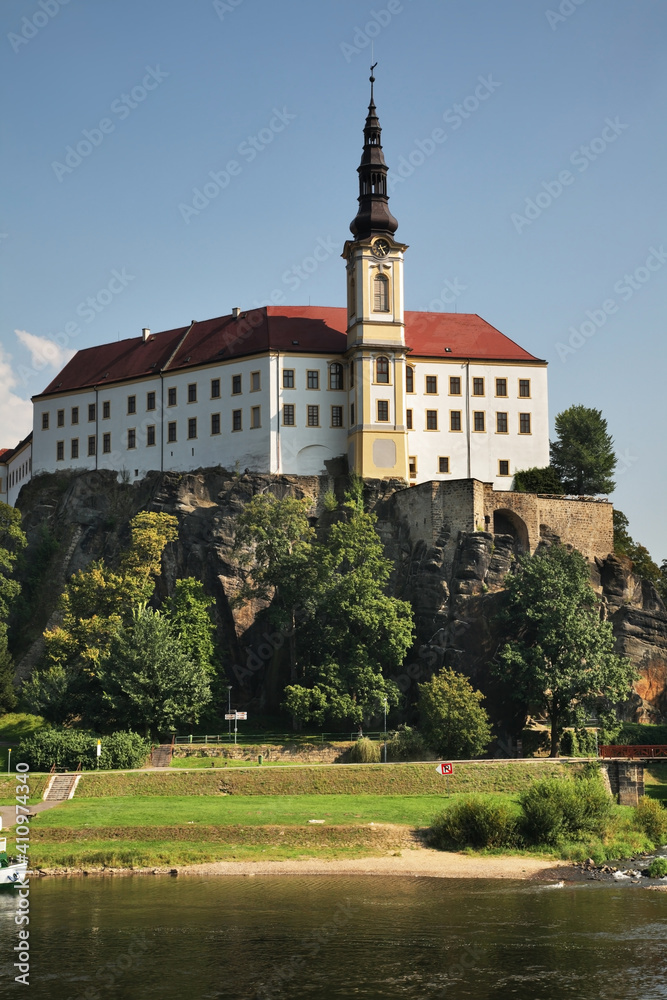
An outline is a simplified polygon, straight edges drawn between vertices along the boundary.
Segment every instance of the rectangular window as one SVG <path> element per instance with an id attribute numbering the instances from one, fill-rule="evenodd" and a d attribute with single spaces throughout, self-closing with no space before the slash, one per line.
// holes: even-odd
<path id="1" fill-rule="evenodd" d="M 255 392 L 260 390 L 260 372 L 252 372 L 250 376 L 250 391 Z"/>
<path id="2" fill-rule="evenodd" d="M 221 417 L 219 413 L 211 414 L 211 435 L 219 435 L 221 432 Z"/>
<path id="3" fill-rule="evenodd" d="M 58 441 L 56 444 L 56 455 L 57 461 L 64 461 L 64 441 Z"/>
<path id="4" fill-rule="evenodd" d="M 221 392 L 221 383 L 219 378 L 211 379 L 211 398 L 220 398 Z"/>
<path id="5" fill-rule="evenodd" d="M 307 388 L 316 390 L 319 389 L 319 370 L 307 370 Z"/>
<path id="6" fill-rule="evenodd" d="M 42 430 L 49 430 L 49 412 L 42 412 Z"/>
<path id="7" fill-rule="evenodd" d="M 172 387 L 168 389 L 168 406 L 172 407 L 177 405 L 177 387 Z"/>
<path id="8" fill-rule="evenodd" d="M 65 413 L 64 409 L 59 409 L 57 412 L 57 426 L 62 428 L 65 424 Z"/>
<path id="9" fill-rule="evenodd" d="M 282 383 L 284 388 L 289 389 L 293 389 L 295 386 L 295 374 L 294 369 L 283 369 L 283 379 Z"/>
<path id="10" fill-rule="evenodd" d="M 94 403 L 88 405 L 88 421 L 93 423 L 96 419 L 96 406 Z"/>
<path id="11" fill-rule="evenodd" d="M 156 429 L 155 425 L 147 425 L 147 438 L 146 442 L 147 446 L 155 446 L 156 442 Z"/>
<path id="12" fill-rule="evenodd" d="M 476 377 L 473 380 L 473 395 L 478 396 L 482 396 L 485 394 L 484 385 L 484 378 Z"/>
<path id="13" fill-rule="evenodd" d="M 111 434 L 107 432 L 103 434 L 103 453 L 107 454 L 111 452 Z"/>
<path id="14" fill-rule="evenodd" d="M 449 391 L 450 395 L 461 395 L 461 378 L 459 377 L 451 376 L 449 379 Z"/>
<path id="15" fill-rule="evenodd" d="M 197 402 L 197 383 L 192 383 L 188 385 L 188 389 L 187 391 L 188 395 L 188 403 Z"/>
<path id="16" fill-rule="evenodd" d="M 74 406 L 71 410 L 71 425 L 77 425 L 79 421 L 79 406 Z"/>
<path id="17" fill-rule="evenodd" d="M 438 462 L 438 470 L 440 474 L 447 474 L 450 472 L 449 463 L 449 457 L 439 457 Z"/>
<path id="18" fill-rule="evenodd" d="M 232 431 L 242 431 L 242 409 L 237 409 L 232 411 Z"/>
<path id="19" fill-rule="evenodd" d="M 437 376 L 426 376 L 425 383 L 425 390 L 427 394 L 437 394 Z"/>
<path id="20" fill-rule="evenodd" d="M 309 405 L 307 408 L 307 425 L 311 427 L 319 427 L 319 405 Z"/>
<path id="21" fill-rule="evenodd" d="M 407 409 L 406 414 L 406 428 L 409 430 L 413 429 L 413 413 L 412 409 Z"/>
<path id="22" fill-rule="evenodd" d="M 485 411 L 474 411 L 473 416 L 473 428 L 475 432 L 485 432 Z"/>
<path id="23" fill-rule="evenodd" d="M 503 434 L 508 433 L 508 414 L 505 412 L 497 412 L 496 417 L 496 432 Z"/>
<path id="24" fill-rule="evenodd" d="M 237 395 L 242 393 L 242 375 L 234 375 L 232 378 L 232 394 Z"/>
<path id="25" fill-rule="evenodd" d="M 152 411 L 156 409 L 156 395 L 155 391 L 151 391 L 147 393 L 146 404 L 146 411 Z"/>
<path id="26" fill-rule="evenodd" d="M 410 478 L 416 478 L 417 474 L 417 456 L 409 456 L 409 474 Z"/>
<path id="27" fill-rule="evenodd" d="M 130 428 L 127 433 L 127 446 L 128 450 L 132 450 L 136 448 L 136 429 Z"/>
<path id="28" fill-rule="evenodd" d="M 498 475 L 505 477 L 510 475 L 510 464 L 509 460 L 499 460 L 498 467 Z"/>
<path id="29" fill-rule="evenodd" d="M 530 398 L 531 394 L 530 379 L 519 379 L 519 397 L 526 398 Z"/>
<path id="30" fill-rule="evenodd" d="M 294 426 L 295 422 L 295 404 L 283 404 L 283 425 L 288 426 Z"/>
<path id="31" fill-rule="evenodd" d="M 96 452 L 96 436 L 88 436 L 88 456 L 95 456 Z"/>
<path id="32" fill-rule="evenodd" d="M 343 406 L 332 406 L 331 411 L 331 427 L 343 427 Z"/>
<path id="33" fill-rule="evenodd" d="M 426 410 L 426 430 L 438 430 L 438 410 Z"/>
<path id="34" fill-rule="evenodd" d="M 355 422 L 355 405 L 353 402 L 350 407 L 350 426 L 354 426 Z"/>
<path id="35" fill-rule="evenodd" d="M 503 378 L 496 378 L 496 396 L 501 397 L 507 397 L 507 379 Z"/>
<path id="36" fill-rule="evenodd" d="M 103 419 L 110 419 L 110 401 L 104 401 L 102 405 L 102 415 Z"/>
<path id="37" fill-rule="evenodd" d="M 173 443 L 177 441 L 177 421 L 173 421 L 168 423 L 167 428 L 167 439 L 169 443 Z"/>
<path id="38" fill-rule="evenodd" d="M 193 418 L 188 418 L 188 439 L 193 439 L 197 437 L 197 417 Z"/>
<path id="39" fill-rule="evenodd" d="M 414 393 L 414 368 L 411 366 L 406 366 L 406 393 Z"/>
<path id="40" fill-rule="evenodd" d="M 136 413 L 136 395 L 130 395 L 127 399 L 127 413 L 132 414 Z"/>
<path id="41" fill-rule="evenodd" d="M 450 411 L 450 431 L 461 431 L 462 427 L 461 416 L 461 411 Z"/>
<path id="42" fill-rule="evenodd" d="M 78 459 L 79 455 L 79 442 L 78 438 L 73 438 L 75 439 L 71 439 L 71 459 Z"/>
<path id="43" fill-rule="evenodd" d="M 385 422 L 389 420 L 389 405 L 388 401 L 384 400 L 377 400 L 377 420 L 380 422 Z"/>
<path id="44" fill-rule="evenodd" d="M 258 429 L 261 425 L 261 406 L 252 406 L 251 409 L 251 420 L 250 425 L 251 429 Z"/>
<path id="45" fill-rule="evenodd" d="M 531 434 L 531 413 L 519 413 L 519 434 Z"/>
<path id="46" fill-rule="evenodd" d="M 329 388 L 332 390 L 341 390 L 344 388 L 343 375 L 343 366 L 339 363 L 333 363 L 329 369 Z"/>

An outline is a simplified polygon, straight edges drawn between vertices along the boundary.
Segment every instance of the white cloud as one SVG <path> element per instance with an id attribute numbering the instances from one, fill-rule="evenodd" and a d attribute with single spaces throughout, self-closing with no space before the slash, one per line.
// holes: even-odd
<path id="1" fill-rule="evenodd" d="M 48 366 L 52 367 L 55 371 L 60 371 L 74 355 L 76 351 L 59 346 L 53 340 L 35 335 L 23 330 L 18 330 L 13 331 L 21 344 L 27 348 L 30 353 L 33 367 L 39 372 Z"/>
<path id="2" fill-rule="evenodd" d="M 0 447 L 13 447 L 24 437 L 28 434 L 32 427 L 32 403 L 28 400 L 21 398 L 12 391 L 17 386 L 19 381 L 11 366 L 11 358 L 0 345 Z"/>

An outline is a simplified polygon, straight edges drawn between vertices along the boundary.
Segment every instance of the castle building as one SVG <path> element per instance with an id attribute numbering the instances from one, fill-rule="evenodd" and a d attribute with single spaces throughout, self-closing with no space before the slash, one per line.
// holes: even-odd
<path id="1" fill-rule="evenodd" d="M 32 473 L 105 468 L 133 480 L 152 470 L 185 471 L 214 466 L 275 474 L 314 475 L 348 468 L 364 478 L 400 478 L 410 483 L 472 479 L 492 484 L 495 490 L 509 490 L 516 470 L 549 464 L 547 362 L 536 358 L 477 315 L 412 312 L 404 310 L 404 263 L 409 247 L 395 238 L 398 224 L 388 207 L 387 174 L 371 78 L 371 90 L 359 175 L 358 209 L 342 252 L 346 267 L 347 297 L 346 307 L 264 307 L 248 311 L 234 309 L 227 315 L 156 334 L 145 328 L 141 336 L 79 351 L 34 401 Z"/>

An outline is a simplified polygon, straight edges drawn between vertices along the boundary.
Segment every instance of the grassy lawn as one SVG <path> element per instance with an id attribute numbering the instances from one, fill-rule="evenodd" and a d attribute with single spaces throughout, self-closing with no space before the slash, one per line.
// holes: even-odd
<path id="1" fill-rule="evenodd" d="M 8 713 L 0 716 L 0 742 L 9 743 L 12 750 L 12 766 L 17 760 L 16 751 L 21 738 L 32 734 L 42 728 L 44 724 L 42 717 L 24 713 Z M 8 759 L 7 747 L 0 747 L 0 773 L 7 773 Z"/>
<path id="2" fill-rule="evenodd" d="M 327 823 L 357 825 L 375 823 L 401 824 L 413 827 L 429 825 L 432 818 L 450 800 L 441 795 L 391 796 L 356 795 L 228 796 L 211 797 L 182 796 L 74 799 L 56 808 L 40 814 L 33 822 L 33 828 L 88 829 L 112 827 L 159 826 L 185 824 L 218 825 L 279 825 L 292 826 L 307 825 L 309 819 L 323 819 Z"/>
<path id="3" fill-rule="evenodd" d="M 190 757 L 186 758 L 173 758 L 170 767 L 178 769 L 223 769 L 243 767 L 255 768 L 260 766 L 257 759 L 251 760 L 228 759 L 199 757 Z M 321 766 L 319 762 L 312 762 L 293 760 L 277 760 L 273 761 L 264 759 L 261 767 L 268 767 L 295 766 L 301 765 L 310 767 Z"/>
<path id="4" fill-rule="evenodd" d="M 661 800 L 667 807 L 667 762 L 662 763 L 654 763 L 650 764 L 645 767 L 645 791 L 647 796 Z"/>

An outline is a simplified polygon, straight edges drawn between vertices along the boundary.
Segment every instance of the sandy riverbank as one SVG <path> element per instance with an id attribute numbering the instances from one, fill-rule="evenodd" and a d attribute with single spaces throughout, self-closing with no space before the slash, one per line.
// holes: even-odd
<path id="1" fill-rule="evenodd" d="M 168 868 L 123 869 L 119 868 L 44 869 L 34 872 L 34 876 L 45 875 L 51 876 L 165 874 L 192 876 L 321 875 L 367 875 L 405 877 L 523 879 L 544 877 L 548 879 L 559 878 L 561 869 L 565 873 L 569 865 L 559 866 L 557 862 L 517 856 L 491 856 L 477 857 L 454 852 L 443 852 L 425 848 L 405 850 L 399 855 L 340 860 L 327 860 L 313 859 L 255 862 L 224 861 Z"/>

